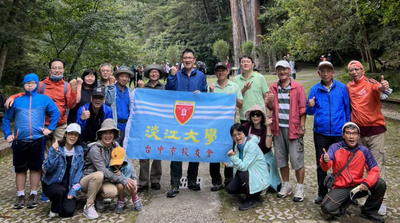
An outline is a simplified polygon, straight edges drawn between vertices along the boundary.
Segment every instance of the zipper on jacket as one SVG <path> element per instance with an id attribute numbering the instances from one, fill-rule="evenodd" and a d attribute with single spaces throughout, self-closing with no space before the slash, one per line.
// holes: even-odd
<path id="1" fill-rule="evenodd" d="M 328 90 L 328 97 L 329 111 L 329 136 L 331 136 L 331 112 L 330 97 L 330 93 Z"/>
<path id="2" fill-rule="evenodd" d="M 31 113 L 32 99 L 32 92 L 30 92 L 30 96 L 29 109 L 29 125 L 30 135 L 30 139 L 32 139 L 32 133 L 31 118 Z"/>

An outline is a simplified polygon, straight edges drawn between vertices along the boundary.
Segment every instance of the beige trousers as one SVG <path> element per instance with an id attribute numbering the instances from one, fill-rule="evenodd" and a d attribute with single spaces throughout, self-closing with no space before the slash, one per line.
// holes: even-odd
<path id="1" fill-rule="evenodd" d="M 384 181 L 385 179 L 386 171 L 385 166 L 386 158 L 385 137 L 385 133 L 386 132 L 375 135 L 366 137 L 362 137 L 358 140 L 360 144 L 365 146 L 369 149 L 376 161 L 380 171 L 380 176 Z"/>

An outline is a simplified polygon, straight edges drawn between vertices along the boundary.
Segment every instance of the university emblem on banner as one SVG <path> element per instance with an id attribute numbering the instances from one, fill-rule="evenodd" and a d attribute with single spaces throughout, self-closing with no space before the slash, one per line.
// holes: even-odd
<path id="1" fill-rule="evenodd" d="M 195 102 L 189 101 L 175 101 L 174 111 L 174 115 L 177 121 L 182 125 L 183 125 L 190 120 L 193 115 L 194 112 Z"/>

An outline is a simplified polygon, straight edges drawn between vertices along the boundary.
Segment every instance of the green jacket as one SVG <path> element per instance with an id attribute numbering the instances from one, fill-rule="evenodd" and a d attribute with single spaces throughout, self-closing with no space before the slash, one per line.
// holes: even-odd
<path id="1" fill-rule="evenodd" d="M 248 171 L 249 175 L 249 186 L 250 194 L 253 194 L 268 188 L 270 184 L 269 179 L 269 174 L 265 160 L 264 156 L 261 150 L 257 144 L 259 140 L 248 138 L 246 143 L 244 147 L 243 156 L 243 161 L 239 157 L 239 152 L 236 144 L 235 148 L 236 154 L 230 157 L 232 163 L 234 168 L 234 176 L 237 170 L 242 171 Z"/>

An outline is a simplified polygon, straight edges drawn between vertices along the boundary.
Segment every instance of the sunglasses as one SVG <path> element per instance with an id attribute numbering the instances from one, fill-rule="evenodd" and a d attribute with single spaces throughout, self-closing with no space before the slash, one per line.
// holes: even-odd
<path id="1" fill-rule="evenodd" d="M 261 113 L 253 113 L 252 112 L 251 117 L 257 116 L 255 117 L 261 117 Z"/>

